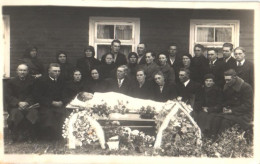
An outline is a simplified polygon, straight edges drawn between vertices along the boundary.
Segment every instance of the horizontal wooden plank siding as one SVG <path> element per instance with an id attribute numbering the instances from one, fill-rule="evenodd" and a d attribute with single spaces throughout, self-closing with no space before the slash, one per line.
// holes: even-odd
<path id="1" fill-rule="evenodd" d="M 254 56 L 254 29 L 253 27 L 254 23 L 253 19 L 254 12 L 251 10 L 209 10 L 173 9 L 138 9 L 116 8 L 102 8 L 72 7 L 25 7 L 3 6 L 3 14 L 10 15 L 10 38 L 11 42 L 10 46 L 11 60 L 11 76 L 14 75 L 17 59 L 21 58 L 28 45 L 36 45 L 39 49 L 39 58 L 44 61 L 45 65 L 56 60 L 55 55 L 58 50 L 63 50 L 68 52 L 68 60 L 73 64 L 75 64 L 76 60 L 82 56 L 84 47 L 88 45 L 89 31 L 89 16 L 126 17 L 135 17 L 140 18 L 140 41 L 147 43 L 149 49 L 158 52 L 166 50 L 169 42 L 176 42 L 180 44 L 180 50 L 183 52 L 189 52 L 189 41 L 190 19 L 201 19 L 240 20 L 240 46 L 246 47 L 247 53 L 247 58 L 253 62 Z"/>

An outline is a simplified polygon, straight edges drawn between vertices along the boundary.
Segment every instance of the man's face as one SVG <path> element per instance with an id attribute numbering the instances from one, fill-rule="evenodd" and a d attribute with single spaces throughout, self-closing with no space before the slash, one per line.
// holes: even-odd
<path id="1" fill-rule="evenodd" d="M 175 56 L 177 52 L 177 47 L 175 46 L 170 46 L 168 50 L 168 51 L 170 55 L 171 56 Z"/>
<path id="2" fill-rule="evenodd" d="M 179 75 L 180 82 L 184 83 L 185 82 L 189 79 L 189 78 L 186 72 L 185 71 L 181 71 L 180 70 Z"/>
<path id="3" fill-rule="evenodd" d="M 164 77 L 161 75 L 155 75 L 154 78 L 155 82 L 160 86 L 163 86 L 164 84 Z"/>
<path id="4" fill-rule="evenodd" d="M 231 76 L 224 76 L 225 81 L 228 86 L 231 86 L 235 83 L 236 79 L 236 78 L 230 75 Z"/>
<path id="5" fill-rule="evenodd" d="M 161 65 L 165 65 L 167 63 L 167 59 L 165 55 L 164 54 L 160 54 L 159 57 L 160 66 Z"/>
<path id="6" fill-rule="evenodd" d="M 63 64 L 66 63 L 66 55 L 64 54 L 60 54 L 58 57 L 59 62 Z"/>
<path id="7" fill-rule="evenodd" d="M 76 71 L 75 73 L 74 71 L 73 77 L 75 82 L 79 82 L 81 80 L 82 76 L 80 72 L 81 71 Z"/>
<path id="8" fill-rule="evenodd" d="M 208 87 L 208 88 L 213 86 L 214 84 L 214 80 L 210 78 L 209 79 L 205 79 L 205 86 Z"/>
<path id="9" fill-rule="evenodd" d="M 99 74 L 97 70 L 95 69 L 94 68 L 91 72 L 91 75 L 94 80 L 100 79 L 99 78 Z"/>
<path id="10" fill-rule="evenodd" d="M 215 51 L 211 50 L 209 52 L 208 50 L 208 55 L 207 56 L 210 62 L 211 61 L 215 61 L 213 60 L 217 59 L 217 55 Z"/>
<path id="11" fill-rule="evenodd" d="M 198 57 L 202 55 L 203 53 L 202 49 L 198 47 L 195 47 L 194 52 L 196 57 L 197 56 Z"/>
<path id="12" fill-rule="evenodd" d="M 144 82 L 146 77 L 143 71 L 138 71 L 136 75 L 137 81 L 140 83 Z"/>
<path id="13" fill-rule="evenodd" d="M 133 56 L 130 56 L 129 61 L 129 63 L 133 64 L 137 63 L 137 59 L 135 55 L 131 55 Z"/>
<path id="14" fill-rule="evenodd" d="M 149 64 L 153 63 L 154 58 L 151 53 L 146 53 L 145 60 L 146 58 L 146 63 Z"/>
<path id="15" fill-rule="evenodd" d="M 185 56 L 183 56 L 182 59 L 183 65 L 186 66 L 190 65 L 191 61 L 189 57 Z"/>
<path id="16" fill-rule="evenodd" d="M 241 60 L 245 59 L 245 54 L 242 50 L 238 49 L 234 52 L 234 55 L 237 61 L 243 61 Z"/>
<path id="17" fill-rule="evenodd" d="M 22 79 L 26 77 L 28 74 L 28 67 L 25 65 L 19 65 L 17 69 L 17 73 L 18 77 Z"/>
<path id="18" fill-rule="evenodd" d="M 139 56 L 142 56 L 145 52 L 145 45 L 143 44 L 139 44 L 137 47 L 137 52 Z"/>
<path id="19" fill-rule="evenodd" d="M 30 56 L 33 58 L 37 56 L 37 51 L 34 47 L 30 52 Z"/>
<path id="20" fill-rule="evenodd" d="M 125 69 L 120 67 L 118 68 L 117 69 L 117 77 L 118 79 L 122 79 L 125 78 L 126 74 L 127 73 L 123 70 Z"/>
<path id="21" fill-rule="evenodd" d="M 222 48 L 223 52 L 223 57 L 226 59 L 230 57 L 232 52 L 230 48 L 231 47 L 224 47 Z"/>
<path id="22" fill-rule="evenodd" d="M 57 79 L 59 77 L 60 73 L 61 72 L 60 67 L 52 67 L 50 68 L 49 69 L 49 76 L 55 79 Z"/>
<path id="23" fill-rule="evenodd" d="M 112 46 L 111 47 L 111 51 L 114 53 L 118 53 L 120 49 L 120 43 L 114 42 Z"/>

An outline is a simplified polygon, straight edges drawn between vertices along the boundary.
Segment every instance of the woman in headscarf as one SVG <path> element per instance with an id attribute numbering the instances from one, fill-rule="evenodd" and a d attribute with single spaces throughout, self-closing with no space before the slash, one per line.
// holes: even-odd
<path id="1" fill-rule="evenodd" d="M 93 46 L 87 46 L 84 50 L 84 57 L 77 60 L 76 68 L 77 66 L 78 70 L 79 68 L 82 74 L 82 77 L 87 80 L 91 79 L 91 74 L 90 72 L 91 68 L 99 66 L 101 63 L 98 59 L 94 58 L 95 55 L 95 51 Z"/>
<path id="2" fill-rule="evenodd" d="M 114 62 L 113 55 L 109 52 L 104 55 L 104 56 L 101 60 L 101 64 L 99 68 L 100 72 L 100 73 L 104 79 L 111 78 L 115 77 L 116 73 L 116 66 Z"/>
<path id="3" fill-rule="evenodd" d="M 128 56 L 128 65 L 127 63 L 128 71 L 128 76 L 131 80 L 135 80 L 136 78 L 136 72 L 138 68 L 138 62 L 137 64 L 138 58 L 138 57 L 137 53 L 134 52 L 130 52 Z"/>
<path id="4" fill-rule="evenodd" d="M 67 54 L 63 51 L 59 51 L 58 53 L 57 51 L 56 57 L 57 63 L 60 64 L 61 69 L 61 73 L 60 76 L 62 80 L 68 81 L 72 79 L 71 75 L 72 75 L 73 70 L 73 66 L 69 63 L 68 64 Z"/>
<path id="5" fill-rule="evenodd" d="M 90 70 L 91 76 L 91 77 L 87 82 L 85 86 L 85 89 L 84 90 L 92 93 L 99 92 L 105 92 L 106 90 L 106 85 L 98 68 L 96 67 L 97 68 L 93 68 Z"/>
<path id="6" fill-rule="evenodd" d="M 43 76 L 44 72 L 44 67 L 43 63 L 39 60 L 38 59 L 38 48 L 34 46 L 32 47 L 30 47 L 26 49 L 24 54 L 23 58 L 18 61 L 21 63 L 26 63 L 24 64 L 28 65 L 29 69 L 29 74 L 36 79 L 37 79 Z"/>

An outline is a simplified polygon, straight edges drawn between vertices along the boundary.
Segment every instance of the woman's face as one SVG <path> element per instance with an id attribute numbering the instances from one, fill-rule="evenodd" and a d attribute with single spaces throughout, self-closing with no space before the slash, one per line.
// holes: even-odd
<path id="1" fill-rule="evenodd" d="M 105 59 L 105 61 L 107 64 L 111 64 L 113 62 L 113 58 L 112 54 L 108 54 Z"/>
<path id="2" fill-rule="evenodd" d="M 146 53 L 145 60 L 146 58 L 146 63 L 149 64 L 153 63 L 154 58 L 151 53 Z"/>
<path id="3" fill-rule="evenodd" d="M 87 57 L 92 57 L 93 55 L 92 51 L 88 49 L 85 51 L 86 58 Z"/>
<path id="4" fill-rule="evenodd" d="M 165 55 L 164 54 L 160 54 L 159 57 L 159 61 L 161 65 L 165 65 L 167 61 L 167 59 Z"/>
<path id="5" fill-rule="evenodd" d="M 205 82 L 205 86 L 208 87 L 208 88 L 213 86 L 214 84 L 214 80 L 212 79 L 206 79 Z"/>
<path id="6" fill-rule="evenodd" d="M 95 69 L 94 68 L 91 72 L 91 75 L 94 80 L 100 79 L 99 78 L 99 74 L 97 70 Z"/>
<path id="7" fill-rule="evenodd" d="M 35 58 L 37 55 L 37 51 L 34 47 L 30 52 L 30 56 L 33 58 Z"/>
<path id="8" fill-rule="evenodd" d="M 138 63 L 137 62 L 137 59 L 135 55 L 131 55 L 129 59 L 129 63 L 134 64 Z"/>
<path id="9" fill-rule="evenodd" d="M 80 71 L 76 71 L 75 73 L 74 71 L 73 77 L 75 82 L 77 82 L 81 81 L 82 76 Z"/>
<path id="10" fill-rule="evenodd" d="M 136 74 L 137 81 L 140 83 L 144 82 L 146 77 L 146 76 L 143 71 L 138 71 Z"/>
<path id="11" fill-rule="evenodd" d="M 184 66 L 189 66 L 191 61 L 189 57 L 185 56 L 184 57 L 183 55 L 182 60 Z"/>
<path id="12" fill-rule="evenodd" d="M 60 54 L 58 57 L 59 62 L 63 64 L 66 63 L 66 55 L 64 54 Z"/>

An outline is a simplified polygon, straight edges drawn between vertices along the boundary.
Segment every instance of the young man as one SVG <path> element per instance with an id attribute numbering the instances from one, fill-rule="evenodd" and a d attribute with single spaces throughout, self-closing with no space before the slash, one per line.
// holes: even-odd
<path id="1" fill-rule="evenodd" d="M 113 40 L 111 43 L 111 52 L 113 56 L 115 65 L 116 65 L 116 67 L 127 64 L 127 60 L 125 55 L 120 52 L 119 53 L 121 44 L 120 40 Z"/>
<path id="2" fill-rule="evenodd" d="M 224 43 L 222 48 L 223 54 L 223 62 L 225 62 L 225 70 L 231 69 L 235 69 L 236 63 L 236 62 L 235 58 L 232 57 L 233 45 L 234 44 L 228 43 Z"/>
<path id="3" fill-rule="evenodd" d="M 137 63 L 140 65 L 145 64 L 145 58 L 146 48 L 146 44 L 144 43 L 139 43 L 137 47 L 138 61 Z"/>

